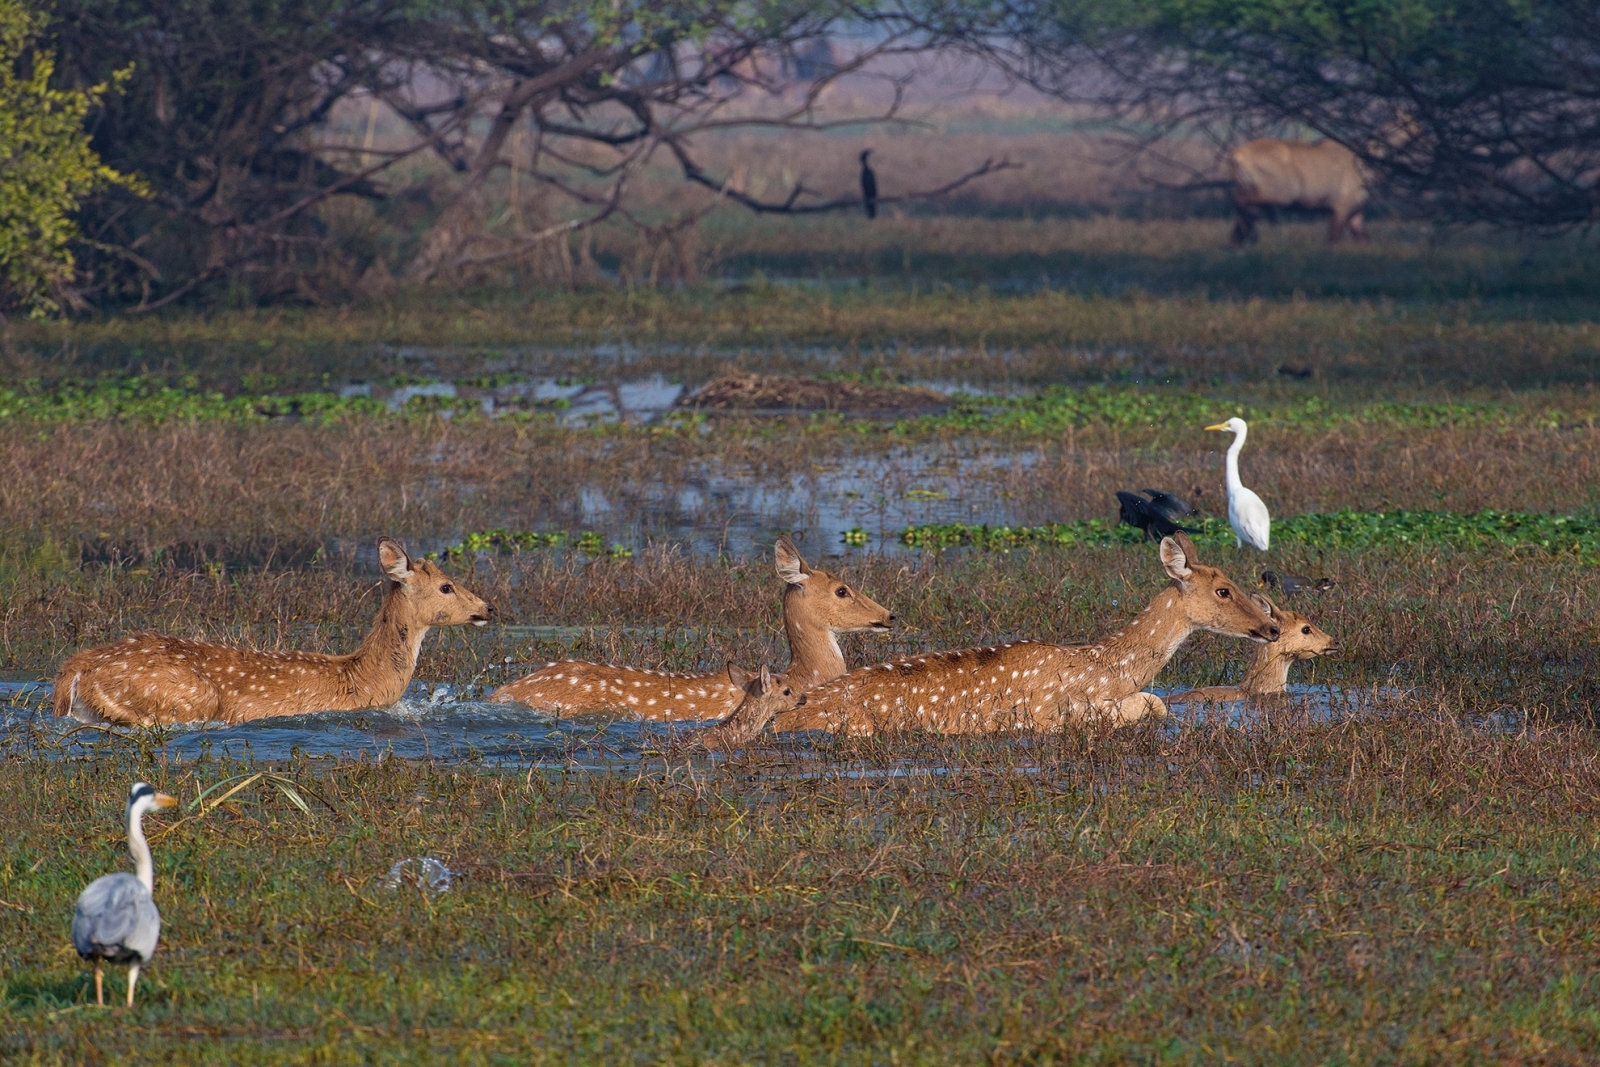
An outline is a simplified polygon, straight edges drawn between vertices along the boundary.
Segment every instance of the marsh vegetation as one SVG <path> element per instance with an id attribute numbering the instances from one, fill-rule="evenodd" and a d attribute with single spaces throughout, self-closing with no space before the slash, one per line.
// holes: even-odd
<path id="1" fill-rule="evenodd" d="M 15 682 L 44 679 L 70 651 L 143 628 L 265 647 L 345 650 L 377 609 L 374 541 L 388 533 L 431 553 L 495 606 L 506 626 L 432 634 L 416 675 L 449 698 L 428 714 L 436 742 L 449 734 L 451 707 L 564 655 L 694 671 L 785 662 L 771 539 L 799 532 L 801 548 L 892 611 L 890 635 L 844 641 L 852 664 L 1021 636 L 1077 642 L 1125 622 L 1161 586 L 1154 548 L 1109 533 L 1119 489 L 1161 485 L 1224 513 L 1217 437 L 1199 428 L 1235 413 L 1251 420 L 1246 476 L 1284 525 L 1268 564 L 1285 573 L 1328 574 L 1339 584 L 1289 602 L 1338 639 L 1338 656 L 1298 667 L 1292 681 L 1367 697 L 1360 713 L 1002 741 L 765 742 L 741 755 L 690 758 L 669 730 L 585 734 L 529 717 L 496 721 L 509 741 L 390 759 L 385 741 L 412 729 L 405 715 L 370 714 L 347 728 L 374 743 L 347 758 L 313 744 L 269 765 L 327 800 L 309 815 L 263 784 L 155 839 L 163 950 L 143 977 L 137 1014 L 112 1016 L 85 1006 L 87 979 L 64 936 L 72 898 L 120 849 L 115 813 L 137 774 L 188 801 L 241 765 L 167 733 L 65 738 L 21 693 L 0 740 L 0 1050 L 25 1062 L 1576 1062 L 1597 1042 L 1594 806 L 1599 468 L 1592 256 L 1576 238 L 1549 243 L 1463 232 L 1434 239 L 1397 222 L 1376 225 L 1371 245 L 1325 250 L 1316 227 L 1270 230 L 1257 251 L 1235 255 L 1222 221 L 883 219 L 872 229 L 821 224 L 776 237 L 763 223 L 725 241 L 729 278 L 676 291 L 580 290 L 419 295 L 334 308 L 240 310 L 132 322 L 8 323 L 0 423 L 0 672 Z M 646 419 L 575 419 L 518 383 L 587 382 L 601 387 L 659 377 L 687 393 L 731 370 L 932 389 L 949 402 L 904 413 L 665 408 Z M 1238 643 L 1202 635 L 1183 647 L 1160 684 L 1238 682 L 1249 652 Z M 446 894 L 379 886 L 397 859 L 434 855 L 458 875 Z M 1204 558 L 1252 587 L 1264 562 L 1223 535 L 1200 538 Z M 1055 528 L 1079 533 L 968 544 L 906 529 Z M 769 281 L 832 257 L 831 281 Z M 392 406 L 393 390 L 448 383 Z"/>

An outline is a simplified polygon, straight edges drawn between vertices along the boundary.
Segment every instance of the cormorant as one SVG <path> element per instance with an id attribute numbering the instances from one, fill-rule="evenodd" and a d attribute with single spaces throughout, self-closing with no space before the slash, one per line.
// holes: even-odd
<path id="1" fill-rule="evenodd" d="M 869 220 L 876 217 L 878 193 L 878 186 L 875 173 L 868 162 L 868 158 L 873 150 L 868 148 L 860 153 L 860 161 L 861 167 L 860 180 L 864 210 Z"/>

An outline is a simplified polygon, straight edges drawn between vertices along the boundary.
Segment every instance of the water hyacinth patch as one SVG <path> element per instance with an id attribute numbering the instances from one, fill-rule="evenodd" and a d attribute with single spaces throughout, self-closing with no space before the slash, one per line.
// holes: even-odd
<path id="1" fill-rule="evenodd" d="M 1458 547 L 1529 546 L 1555 553 L 1572 552 L 1586 559 L 1600 560 L 1600 522 L 1591 517 L 1488 510 L 1471 513 L 1432 511 L 1362 511 L 1346 509 L 1330 513 L 1309 513 L 1273 520 L 1273 540 L 1329 548 L 1356 549 L 1402 545 L 1448 545 Z M 934 549 L 968 546 L 984 550 L 1007 550 L 1033 545 L 1098 546 L 1138 543 L 1145 535 L 1137 528 L 1100 519 L 1017 527 L 956 523 L 909 526 L 900 533 L 899 542 L 911 548 Z M 1186 519 L 1197 542 L 1223 545 L 1233 542 L 1234 534 L 1223 518 Z"/>

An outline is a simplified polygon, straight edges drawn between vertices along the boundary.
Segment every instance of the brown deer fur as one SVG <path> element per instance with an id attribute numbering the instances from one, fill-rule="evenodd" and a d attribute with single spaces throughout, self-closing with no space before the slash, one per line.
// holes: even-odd
<path id="1" fill-rule="evenodd" d="M 241 722 L 321 711 L 357 710 L 390 706 L 400 698 L 411 680 L 422 640 L 431 627 L 463 624 L 486 625 L 493 607 L 459 585 L 426 560 L 411 560 L 398 542 L 384 537 L 378 544 L 379 559 L 389 584 L 376 624 L 356 653 L 340 656 L 305 652 L 265 652 L 149 633 L 133 635 L 113 644 L 77 652 L 62 665 L 55 683 L 55 714 L 140 725 L 198 721 Z"/>
<path id="2" fill-rule="evenodd" d="M 1235 148 L 1230 157 L 1233 180 L 1231 195 L 1237 217 L 1231 240 L 1235 246 L 1254 243 L 1257 239 L 1256 221 L 1265 209 L 1294 206 L 1332 211 L 1327 241 L 1334 243 L 1346 228 L 1357 239 L 1365 238 L 1364 212 L 1369 196 L 1365 174 L 1354 152 L 1331 139 L 1311 143 L 1265 138 L 1250 141 Z"/>
<path id="3" fill-rule="evenodd" d="M 1212 686 L 1189 691 L 1167 698 L 1169 704 L 1208 702 L 1225 702 L 1284 694 L 1290 667 L 1296 661 L 1307 660 L 1337 652 L 1339 647 L 1334 639 L 1299 613 L 1279 608 L 1264 596 L 1256 594 L 1255 598 L 1281 628 L 1278 640 L 1256 646 L 1253 662 L 1240 686 Z"/>
<path id="4" fill-rule="evenodd" d="M 804 705 L 777 714 L 774 721 L 778 731 L 817 730 L 861 736 L 906 729 L 968 734 L 1051 729 L 1094 721 L 1121 723 L 1166 714 L 1160 699 L 1143 691 L 1190 633 L 1202 629 L 1264 642 L 1278 638 L 1278 626 L 1220 570 L 1199 564 L 1189 539 L 1180 533 L 1160 542 L 1161 560 L 1171 582 L 1129 626 L 1093 645 L 1071 647 L 1035 642 L 941 652 L 855 670 L 806 694 Z"/>
<path id="5" fill-rule="evenodd" d="M 630 667 L 563 660 L 547 665 L 492 692 L 489 700 L 519 703 L 565 715 L 622 710 L 649 721 L 682 721 L 721 718 L 733 712 L 744 701 L 750 676 L 734 668 L 706 675 L 682 675 Z M 829 572 L 809 567 L 786 536 L 775 544 L 774 556 L 777 575 L 784 581 L 783 618 L 791 654 L 790 666 L 777 678 L 798 694 L 841 675 L 848 669 L 836 637 L 839 633 L 863 631 L 887 632 L 895 616 Z"/>

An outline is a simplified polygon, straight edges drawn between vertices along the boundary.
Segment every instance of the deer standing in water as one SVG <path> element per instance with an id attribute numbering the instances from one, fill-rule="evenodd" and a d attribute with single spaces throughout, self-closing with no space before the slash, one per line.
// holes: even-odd
<path id="1" fill-rule="evenodd" d="M 340 711 L 387 707 L 400 699 L 411 679 L 423 638 L 431 627 L 462 624 L 487 625 L 493 607 L 452 580 L 429 561 L 410 559 L 400 543 L 385 537 L 378 542 L 378 560 L 390 583 L 376 624 L 356 653 L 341 656 L 304 652 L 267 652 L 146 633 L 72 655 L 62 666 L 55 682 L 55 714 L 137 725 L 199 721 L 241 722 L 321 711 Z"/>
<path id="2" fill-rule="evenodd" d="M 1188 636 L 1202 629 L 1265 643 L 1279 638 L 1279 626 L 1222 571 L 1199 564 L 1190 539 L 1181 533 L 1161 540 L 1160 556 L 1171 583 L 1129 626 L 1093 645 L 1070 647 L 1038 642 L 1019 642 L 993 647 L 941 652 L 856 670 L 808 692 L 802 705 L 779 712 L 774 718 L 778 731 L 817 730 L 861 736 L 912 729 L 951 734 L 974 734 L 1051 729 L 1097 721 L 1121 724 L 1166 714 L 1165 704 L 1154 695 L 1142 692 Z"/>
<path id="3" fill-rule="evenodd" d="M 734 667 L 708 675 L 683 675 L 631 667 L 563 660 L 545 666 L 492 692 L 490 701 L 516 702 L 567 716 L 620 709 L 651 721 L 686 721 L 721 718 L 732 713 L 746 698 L 746 689 L 753 676 Z M 848 669 L 836 636 L 841 633 L 865 631 L 887 633 L 894 615 L 834 575 L 808 566 L 788 537 L 779 537 L 774 550 L 776 573 L 785 583 L 782 614 L 792 658 L 788 668 L 776 677 L 796 694 L 843 675 Z"/>
<path id="4" fill-rule="evenodd" d="M 1301 614 L 1279 608 L 1264 596 L 1257 594 L 1252 596 L 1280 628 L 1280 638 L 1256 647 L 1254 660 L 1240 686 L 1211 686 L 1168 697 L 1169 704 L 1212 702 L 1217 703 L 1280 695 L 1285 692 L 1290 666 L 1297 661 L 1311 659 L 1338 651 L 1337 641 Z"/>

